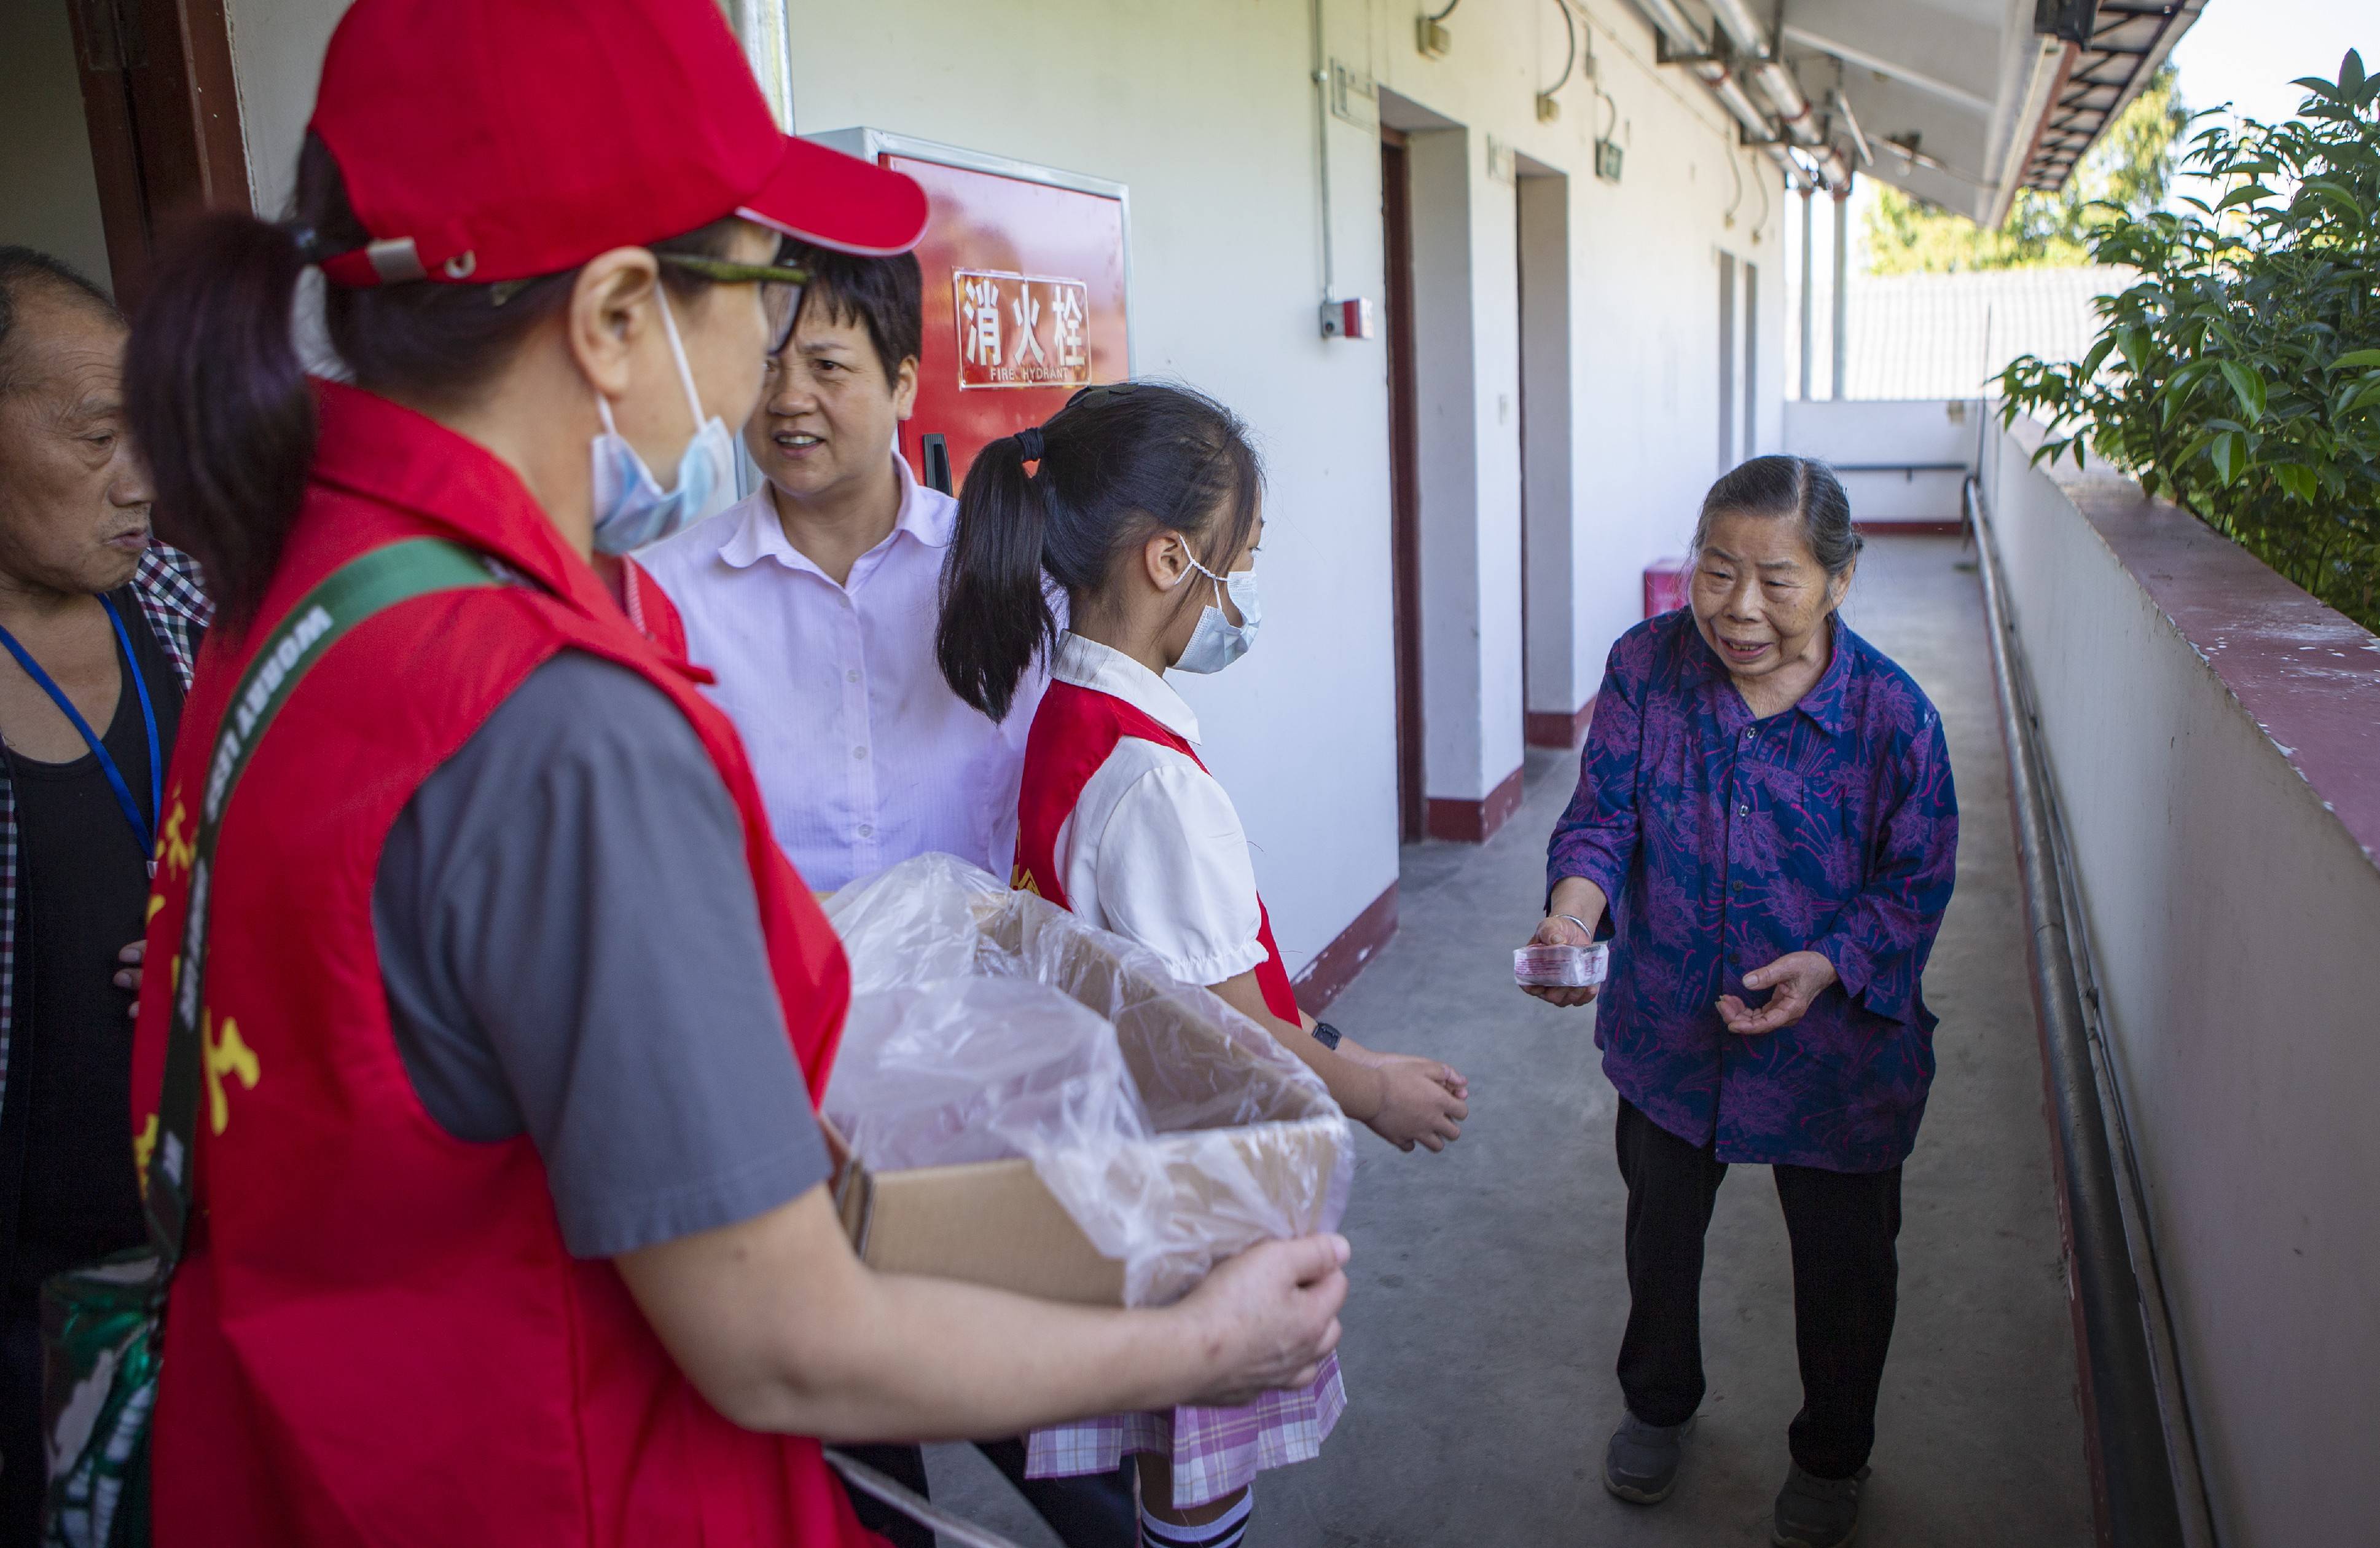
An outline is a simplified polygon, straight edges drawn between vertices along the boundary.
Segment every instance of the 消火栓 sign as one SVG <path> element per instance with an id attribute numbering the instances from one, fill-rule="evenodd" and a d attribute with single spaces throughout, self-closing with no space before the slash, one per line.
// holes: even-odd
<path id="1" fill-rule="evenodd" d="M 957 333 L 958 385 L 963 389 L 1002 387 L 1071 387 L 1091 384 L 1091 360 L 1085 335 L 1088 286 L 1078 279 L 997 271 L 954 269 L 952 274 L 953 311 Z"/>

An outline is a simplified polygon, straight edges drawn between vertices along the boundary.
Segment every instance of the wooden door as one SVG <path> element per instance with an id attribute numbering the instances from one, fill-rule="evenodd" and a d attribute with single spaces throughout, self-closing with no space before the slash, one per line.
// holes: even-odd
<path id="1" fill-rule="evenodd" d="M 1420 542 L 1417 473 L 1417 391 L 1415 372 L 1411 193 L 1408 151 L 1402 132 L 1382 128 L 1382 177 L 1390 423 L 1391 522 L 1399 823 L 1401 841 L 1416 842 L 1427 834 L 1427 798 L 1423 715 L 1419 564 Z"/>

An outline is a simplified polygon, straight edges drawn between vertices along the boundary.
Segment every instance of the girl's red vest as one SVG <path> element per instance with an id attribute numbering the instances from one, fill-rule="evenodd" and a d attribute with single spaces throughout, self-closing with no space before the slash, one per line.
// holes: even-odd
<path id="1" fill-rule="evenodd" d="M 363 622 L 312 667 L 261 742 L 227 808 L 212 872 L 202 1095 L 190 1244 L 173 1286 L 152 1449 L 155 1534 L 159 1544 L 795 1545 L 842 1548 L 871 1543 L 810 1440 L 759 1435 L 731 1425 L 681 1376 L 610 1264 L 568 1255 L 532 1142 L 468 1143 L 450 1137 L 421 1107 L 395 1045 L 377 963 L 371 902 L 379 855 L 391 824 L 414 791 L 533 669 L 562 649 L 579 649 L 632 669 L 674 700 L 700 736 L 740 812 L 771 960 L 795 1047 L 814 1095 L 824 1088 L 848 994 L 848 971 L 832 931 L 774 844 L 736 733 L 693 688 L 701 676 L 634 628 L 508 469 L 480 447 L 382 398 L 322 384 L 321 445 L 301 517 L 256 625 L 208 639 L 174 760 L 149 940 L 151 962 L 166 963 L 182 935 L 195 787 L 229 691 L 271 624 L 341 563 L 382 543 L 430 534 L 499 559 L 522 583 L 417 598 Z M 134 1133 L 153 1135 L 170 993 L 143 994 L 135 1051 Z M 699 1006 L 656 1036 L 698 1031 Z"/>
<path id="2" fill-rule="evenodd" d="M 1071 908 L 1054 857 L 1058 836 L 1087 785 L 1122 738 L 1135 737 L 1174 749 L 1203 768 L 1190 743 L 1137 708 L 1113 695 L 1062 681 L 1050 682 L 1029 730 L 1021 779 L 1014 887 L 1032 891 L 1059 907 Z M 1269 925 L 1269 915 L 1259 898 L 1259 939 L 1267 957 L 1254 970 L 1266 1005 L 1273 1015 L 1295 1027 L 1301 1020 L 1292 984 Z"/>

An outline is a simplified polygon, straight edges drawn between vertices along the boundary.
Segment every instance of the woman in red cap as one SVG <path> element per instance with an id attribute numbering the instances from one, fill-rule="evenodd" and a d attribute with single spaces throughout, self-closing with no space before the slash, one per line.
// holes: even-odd
<path id="1" fill-rule="evenodd" d="M 915 184 L 780 134 L 711 0 L 358 0 L 330 43 L 290 225 L 212 215 L 161 264 L 130 347 L 131 412 L 168 510 L 202 559 L 225 617 L 200 662 L 170 782 L 149 947 L 175 976 L 140 1007 L 133 1121 L 160 1243 L 176 1247 L 152 1443 L 155 1537 L 172 1543 L 855 1544 L 868 1542 L 808 1438 L 1014 1435 L 1053 1420 L 1302 1384 L 1336 1341 L 1343 1240 L 1272 1243 L 1225 1265 L 1178 1307 L 1146 1312 L 1075 1308 L 863 1268 L 837 1225 L 813 1103 L 831 1065 L 848 988 L 835 938 L 774 844 L 735 732 L 693 688 L 703 676 L 635 628 L 589 562 L 650 542 L 731 497 L 727 427 L 744 422 L 803 276 L 772 262 L 783 236 L 867 253 L 906 249 L 926 219 Z M 352 385 L 305 376 L 289 335 L 292 297 L 306 265 L 324 272 L 326 335 Z"/>

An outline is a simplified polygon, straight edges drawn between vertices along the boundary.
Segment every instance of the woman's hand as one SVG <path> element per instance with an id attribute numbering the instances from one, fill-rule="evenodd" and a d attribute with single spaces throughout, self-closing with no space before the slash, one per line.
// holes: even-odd
<path id="1" fill-rule="evenodd" d="M 1180 1313 L 1197 1320 L 1203 1340 L 1222 1353 L 1214 1386 L 1191 1401 L 1202 1406 L 1234 1407 L 1252 1401 L 1264 1391 L 1300 1388 L 1313 1382 L 1321 1359 L 1334 1349 L 1342 1335 L 1338 1313 L 1349 1287 L 1343 1270 L 1351 1249 L 1345 1237 L 1333 1235 L 1264 1242 L 1217 1266 L 1180 1305 Z"/>
<path id="2" fill-rule="evenodd" d="M 1576 922 L 1559 912 L 1543 920 L 1528 944 L 1532 945 L 1564 945 L 1586 947 L 1594 944 L 1591 932 L 1579 927 Z M 1563 986 L 1521 985 L 1524 993 L 1559 1006 L 1574 1007 L 1589 1004 L 1597 997 L 1599 986 Z M 1579 917 L 1592 920 L 1599 915 L 1599 907 L 1596 913 L 1583 913 Z"/>
<path id="3" fill-rule="evenodd" d="M 1815 951 L 1792 952 L 1743 976 L 1746 990 L 1775 989 L 1769 1002 L 1758 1011 L 1751 1010 L 1738 995 L 1724 995 L 1716 1004 L 1729 1031 L 1748 1036 L 1772 1032 L 1799 1022 L 1820 993 L 1838 981 L 1837 971 L 1828 957 Z"/>

